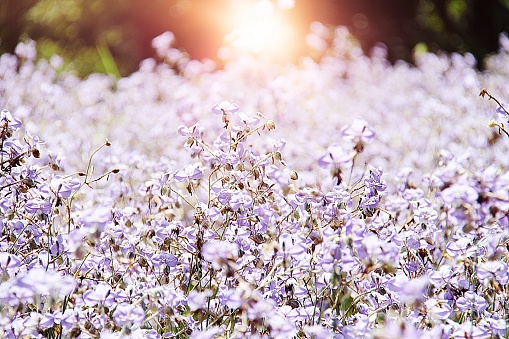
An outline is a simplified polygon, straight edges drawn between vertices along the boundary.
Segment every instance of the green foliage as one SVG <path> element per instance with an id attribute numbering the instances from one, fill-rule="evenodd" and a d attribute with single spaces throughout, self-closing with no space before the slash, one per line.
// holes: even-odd
<path id="1" fill-rule="evenodd" d="M 111 0 L 107 2 L 100 0 L 40 0 L 26 12 L 26 22 L 24 26 L 23 34 L 37 41 L 38 50 L 40 57 L 47 58 L 56 53 L 63 57 L 65 64 L 63 68 L 76 71 L 78 75 L 83 77 L 93 72 L 110 73 L 116 76 L 126 75 L 136 69 L 140 56 L 140 47 L 137 41 L 137 35 L 129 20 L 126 19 L 131 8 L 129 2 L 118 0 Z"/>

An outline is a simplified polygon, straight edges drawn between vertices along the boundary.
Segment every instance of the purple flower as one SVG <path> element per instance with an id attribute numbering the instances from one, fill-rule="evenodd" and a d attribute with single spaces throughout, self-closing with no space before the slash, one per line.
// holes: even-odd
<path id="1" fill-rule="evenodd" d="M 180 182 L 193 179 L 199 179 L 202 177 L 203 173 L 203 169 L 202 169 L 200 164 L 198 163 L 193 163 L 195 164 L 190 164 L 186 166 L 183 170 L 177 170 L 174 174 L 174 179 Z"/>
<path id="2" fill-rule="evenodd" d="M 59 311 L 55 313 L 45 313 L 40 321 L 40 326 L 45 329 L 53 327 L 56 324 L 61 324 L 64 329 L 69 330 L 76 322 L 76 318 L 72 309 L 67 309 L 63 314 Z"/>
<path id="3" fill-rule="evenodd" d="M 201 138 L 203 134 L 200 129 L 198 123 L 195 124 L 189 127 L 185 126 L 180 126 L 178 129 L 178 133 L 182 136 L 192 137 L 197 138 Z"/>
<path id="4" fill-rule="evenodd" d="M 359 270 L 360 268 L 360 263 L 359 259 L 352 255 L 351 251 L 348 249 L 346 249 L 341 252 L 341 269 L 346 272 L 351 272 L 352 274 Z"/>
<path id="5" fill-rule="evenodd" d="M 188 305 L 191 311 L 195 311 L 201 309 L 206 309 L 207 307 L 208 298 L 212 295 L 212 291 L 198 292 L 196 290 L 192 290 L 189 294 L 188 297 L 187 302 L 188 300 Z"/>
<path id="6" fill-rule="evenodd" d="M 494 317 L 485 319 L 488 321 L 493 332 L 496 336 L 498 334 L 501 338 L 505 335 L 507 328 L 507 323 L 505 319 L 501 318 L 497 318 L 497 316 Z"/>
<path id="7" fill-rule="evenodd" d="M 400 292 L 409 281 L 409 279 L 405 274 L 401 273 L 391 278 L 387 281 L 387 288 L 392 291 L 395 292 Z"/>
<path id="8" fill-rule="evenodd" d="M 478 197 L 478 193 L 476 189 L 468 185 L 464 184 L 455 184 L 443 190 L 441 193 L 442 198 L 445 203 L 450 205 L 459 200 L 460 201 L 469 204 L 473 204 L 477 201 Z"/>
<path id="9" fill-rule="evenodd" d="M 242 297 L 243 291 L 239 288 L 233 288 L 235 289 L 230 289 L 219 292 L 218 299 L 221 305 L 224 305 L 232 309 L 236 309 L 240 307 L 243 303 L 244 302 Z"/>
<path id="10" fill-rule="evenodd" d="M 33 198 L 35 199 L 31 199 L 26 202 L 25 207 L 26 212 L 31 213 L 36 213 L 40 212 L 46 214 L 50 214 L 51 212 L 52 207 L 52 203 L 49 201 L 38 198 Z"/>
<path id="11" fill-rule="evenodd" d="M 11 113 L 7 110 L 5 109 L 0 112 L 0 121 L 3 125 L 3 122 L 7 121 L 8 123 L 8 128 L 14 131 L 16 131 L 22 126 L 22 122 L 18 119 L 13 117 Z"/>
<path id="12" fill-rule="evenodd" d="M 501 118 L 507 118 L 508 113 L 507 112 L 506 106 L 503 102 L 503 104 L 497 107 L 496 111 L 497 115 Z"/>
<path id="13" fill-rule="evenodd" d="M 347 168 L 351 168 L 353 159 L 355 152 L 347 151 L 344 150 L 343 147 L 338 144 L 333 144 L 327 148 L 327 152 L 318 159 L 318 163 L 320 167 L 324 168 L 328 168 L 332 166 L 337 166 Z"/>
<path id="14" fill-rule="evenodd" d="M 428 199 L 421 199 L 414 210 L 414 219 L 417 223 L 434 224 L 438 219 L 438 212 L 433 209 L 433 207 Z"/>
<path id="15" fill-rule="evenodd" d="M 249 116 L 242 112 L 241 111 L 238 115 L 240 120 L 241 121 L 246 125 L 255 125 L 259 123 L 260 121 L 260 117 L 256 115 L 254 116 Z"/>
<path id="16" fill-rule="evenodd" d="M 264 299 L 260 296 L 256 296 L 256 302 L 253 302 L 247 310 L 247 315 L 248 319 L 252 320 L 261 319 L 265 319 L 270 317 L 274 314 L 275 308 L 274 310 L 275 305 L 272 299 Z"/>
<path id="17" fill-rule="evenodd" d="M 51 180 L 51 188 L 61 197 L 65 199 L 70 198 L 71 194 L 78 190 L 81 186 L 81 182 L 77 179 L 73 179 L 67 178 L 67 179 L 57 176 Z"/>
<path id="18" fill-rule="evenodd" d="M 487 307 L 487 303 L 485 299 L 471 291 L 467 291 L 464 296 L 457 299 L 456 305 L 461 312 L 470 311 L 468 310 L 474 309 L 479 312 L 483 312 Z"/>
<path id="19" fill-rule="evenodd" d="M 85 210 L 81 216 L 81 222 L 85 227 L 89 229 L 91 233 L 96 232 L 103 232 L 105 228 L 112 220 L 112 215 L 111 208 L 103 207 L 96 207 Z"/>
<path id="20" fill-rule="evenodd" d="M 477 270 L 477 276 L 481 282 L 485 282 L 487 279 L 494 278 L 496 279 L 496 281 L 503 285 L 509 284 L 509 270 L 508 266 L 505 262 L 499 261 L 487 261 L 487 262 L 479 264 Z"/>
<path id="21" fill-rule="evenodd" d="M 203 246 L 202 251 L 202 255 L 204 259 L 212 263 L 213 269 L 219 270 L 222 266 L 228 262 L 228 260 L 233 260 L 238 254 L 238 247 L 236 243 L 232 243 L 225 241 L 213 241 L 206 242 Z"/>
<path id="22" fill-rule="evenodd" d="M 134 305 L 125 303 L 120 303 L 116 308 L 113 314 L 113 318 L 116 324 L 120 326 L 124 326 L 126 324 L 132 324 L 140 326 L 144 323 L 145 317 L 145 313 L 142 307 L 138 305 Z"/>
<path id="23" fill-rule="evenodd" d="M 178 262 L 178 258 L 174 255 L 170 253 L 161 253 L 153 256 L 152 256 L 151 260 L 154 266 L 155 267 L 159 267 L 163 265 L 164 264 L 169 267 L 171 268 L 176 266 Z"/>
<path id="24" fill-rule="evenodd" d="M 368 124 L 365 120 L 359 119 L 355 119 L 353 123 L 344 127 L 341 131 L 341 135 L 342 135 L 344 139 L 351 141 L 356 145 L 361 143 L 364 144 L 368 144 L 372 142 L 375 136 L 375 132 L 372 128 L 368 126 Z"/>
<path id="25" fill-rule="evenodd" d="M 223 205 L 225 205 L 229 204 L 229 202 L 233 195 L 233 192 L 229 190 L 221 190 L 218 195 L 217 198 L 219 202 Z"/>
<path id="26" fill-rule="evenodd" d="M 458 240 L 449 242 L 446 247 L 447 253 L 452 257 L 465 256 L 469 256 L 473 254 L 475 254 L 476 246 L 471 246 L 471 240 L 468 238 L 464 237 L 459 239 Z"/>
<path id="27" fill-rule="evenodd" d="M 425 303 L 427 309 L 429 313 L 438 319 L 443 319 L 441 320 L 448 318 L 452 312 L 452 308 L 451 307 L 447 302 L 442 300 L 438 300 L 434 298 L 429 298 Z"/>
<path id="28" fill-rule="evenodd" d="M 110 306 L 114 304 L 115 299 L 115 295 L 112 291 L 110 286 L 105 283 L 101 282 L 96 285 L 94 289 L 90 289 L 86 291 L 83 295 L 83 299 L 85 303 L 90 306 L 94 306 L 99 304 L 103 304 L 106 306 Z"/>
<path id="29" fill-rule="evenodd" d="M 453 274 L 453 271 L 451 267 L 447 265 L 444 265 L 440 266 L 439 270 L 434 272 L 430 275 L 430 282 L 434 284 L 436 286 L 442 286 L 442 284 L 448 283 L 451 278 Z"/>
<path id="30" fill-rule="evenodd" d="M 343 330 L 346 338 L 367 338 L 370 332 L 368 316 L 363 314 L 358 314 L 354 316 L 355 318 L 354 323 L 350 325 L 345 326 Z"/>
<path id="31" fill-rule="evenodd" d="M 229 201 L 230 207 L 234 210 L 238 210 L 241 206 L 245 209 L 250 208 L 252 205 L 253 200 L 250 195 L 240 192 L 239 193 L 233 194 L 230 199 Z"/>
<path id="32" fill-rule="evenodd" d="M 7 270 L 11 270 L 18 269 L 20 266 L 21 262 L 21 258 L 17 255 L 11 254 L 4 252 L 0 252 L 0 270 L 4 271 Z"/>
<path id="33" fill-rule="evenodd" d="M 365 183 L 366 188 L 377 191 L 380 193 L 384 193 L 387 189 L 387 185 L 385 180 L 382 180 L 383 170 L 380 166 L 378 169 L 374 170 L 370 170 L 370 172 L 369 177 L 364 180 L 364 185 Z"/>
<path id="34" fill-rule="evenodd" d="M 452 334 L 451 338 L 458 339 L 464 339 L 467 335 L 469 339 L 487 339 L 491 337 L 487 330 L 480 326 L 473 325 L 471 321 L 467 320 Z"/>
<path id="35" fill-rule="evenodd" d="M 191 334 L 190 339 L 210 339 L 217 338 L 218 335 L 224 331 L 219 328 L 220 327 L 211 327 L 208 329 L 203 331 L 199 330 L 195 331 Z"/>
<path id="36" fill-rule="evenodd" d="M 231 114 L 232 115 L 238 112 L 239 108 L 238 105 L 231 103 L 226 100 L 224 100 L 219 103 L 214 105 L 212 108 L 212 112 L 217 115 L 227 114 Z"/>
<path id="37" fill-rule="evenodd" d="M 361 203 L 362 208 L 366 210 L 369 209 L 374 209 L 378 206 L 380 199 L 378 195 L 374 195 L 366 199 L 363 199 Z"/>
<path id="38" fill-rule="evenodd" d="M 26 149 L 27 148 L 23 145 L 21 143 L 18 139 L 14 139 L 10 138 L 12 139 L 7 139 L 3 141 L 3 153 L 6 153 L 10 155 L 11 159 L 21 155 Z"/>

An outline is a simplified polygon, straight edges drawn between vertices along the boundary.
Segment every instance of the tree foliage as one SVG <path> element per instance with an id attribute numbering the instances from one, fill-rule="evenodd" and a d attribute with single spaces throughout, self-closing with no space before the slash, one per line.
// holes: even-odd
<path id="1" fill-rule="evenodd" d="M 114 0 L 105 1 L 101 0 L 1 0 L 0 5 L 0 53 L 13 52 L 18 41 L 29 37 L 38 41 L 38 54 L 44 58 L 58 52 L 66 61 L 66 67 L 78 70 L 82 76 L 94 71 L 126 75 L 135 70 L 140 60 L 152 55 L 151 39 L 166 30 L 181 32 L 181 37 L 177 34 L 177 41 L 183 48 L 188 44 L 212 45 L 210 41 L 204 41 L 204 37 L 195 37 L 194 30 L 185 27 L 187 18 L 176 18 L 168 15 L 172 7 L 186 3 L 196 7 L 203 5 L 199 0 L 157 0 L 145 2 Z M 484 1 L 480 0 L 320 0 L 297 0 L 295 9 L 314 15 L 313 19 L 329 24 L 347 26 L 366 51 L 380 41 L 388 47 L 390 61 L 402 59 L 411 62 L 416 45 L 431 51 L 470 52 L 479 60 L 497 50 L 499 33 L 509 31 L 509 0 Z M 221 0 L 214 0 L 220 6 Z"/>

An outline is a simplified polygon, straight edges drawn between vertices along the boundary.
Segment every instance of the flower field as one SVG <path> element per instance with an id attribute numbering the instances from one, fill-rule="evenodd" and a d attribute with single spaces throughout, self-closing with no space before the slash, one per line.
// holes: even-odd
<path id="1" fill-rule="evenodd" d="M 19 44 L 15 55 L 0 55 L 0 270 L 0 338 L 509 338 L 509 138 L 504 134 L 508 116 L 502 103 L 509 95 L 509 38 L 501 35 L 499 52 L 486 59 L 484 71 L 477 70 L 473 56 L 416 54 L 416 67 L 403 63 L 389 64 L 383 47 L 376 48 L 365 56 L 344 28 L 336 28 L 326 37 L 315 36 L 324 47 L 318 58 L 304 58 L 300 64 L 278 64 L 246 56 L 232 56 L 219 71 L 211 63 L 188 60 L 185 54 L 171 47 L 173 36 L 166 32 L 152 42 L 160 59 L 144 59 L 138 71 L 125 78 L 94 74 L 83 80 L 61 70 L 62 61 L 57 55 L 49 60 L 37 60 L 33 41 Z"/>

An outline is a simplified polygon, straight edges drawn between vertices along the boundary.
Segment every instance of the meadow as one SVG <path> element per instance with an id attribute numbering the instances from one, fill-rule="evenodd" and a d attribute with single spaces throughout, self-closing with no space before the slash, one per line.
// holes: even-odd
<path id="1" fill-rule="evenodd" d="M 383 45 L 365 55 L 345 28 L 339 27 L 328 32 L 314 32 L 314 42 L 323 49 L 295 64 L 280 64 L 246 55 L 229 56 L 223 69 L 215 69 L 213 62 L 189 60 L 184 52 L 172 48 L 173 36 L 170 32 L 153 39 L 158 58 L 143 60 L 138 71 L 124 78 L 95 73 L 83 79 L 62 70 L 62 59 L 56 55 L 49 60 L 37 59 L 33 40 L 20 43 L 14 55 L 0 55 L 0 270 L 0 337 L 10 338 L 509 338 L 508 320 L 509 304 L 509 140 L 504 124 L 509 123 L 503 100 L 509 97 L 509 38 L 501 34 L 499 52 L 482 61 L 470 55 L 415 53 L 415 66 L 402 62 L 388 63 Z"/>

